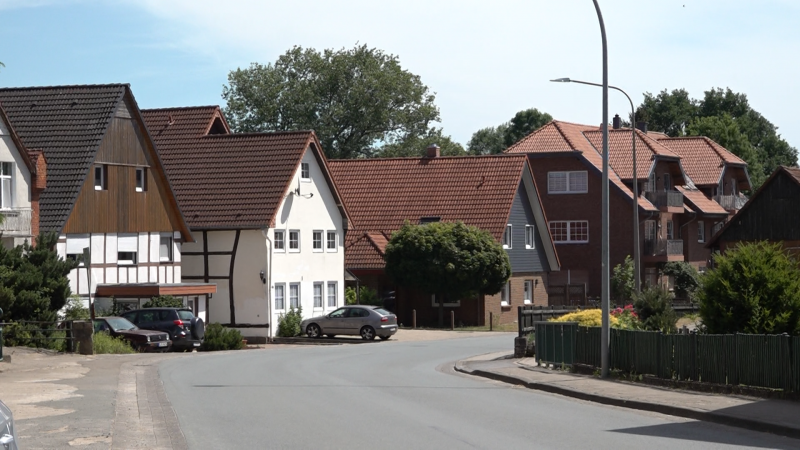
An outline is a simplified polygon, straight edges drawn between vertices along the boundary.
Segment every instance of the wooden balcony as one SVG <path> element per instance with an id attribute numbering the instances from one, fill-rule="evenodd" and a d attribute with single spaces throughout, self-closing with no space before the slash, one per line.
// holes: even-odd
<path id="1" fill-rule="evenodd" d="M 683 240 L 677 239 L 645 239 L 644 243 L 642 256 L 644 261 L 654 262 L 684 261 L 684 250 Z"/>
<path id="2" fill-rule="evenodd" d="M 29 208 L 14 208 L 10 209 L 0 209 L 0 215 L 4 216 L 4 220 L 0 225 L 0 232 L 5 236 L 31 236 L 31 224 L 32 210 Z"/>
<path id="3" fill-rule="evenodd" d="M 748 200 L 747 196 L 739 195 L 716 195 L 712 198 L 722 206 L 725 210 L 734 212 L 740 210 Z"/>
<path id="4" fill-rule="evenodd" d="M 682 193 L 678 191 L 671 190 L 669 191 L 644 191 L 645 198 L 661 211 L 678 213 L 683 211 L 683 207 L 684 197 Z"/>

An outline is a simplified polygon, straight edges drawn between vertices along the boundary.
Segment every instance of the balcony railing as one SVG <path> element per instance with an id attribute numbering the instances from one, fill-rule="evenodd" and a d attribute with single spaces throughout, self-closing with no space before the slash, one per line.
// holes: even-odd
<path id="1" fill-rule="evenodd" d="M 646 255 L 657 256 L 683 255 L 683 240 L 645 239 L 644 244 L 644 251 Z"/>
<path id="2" fill-rule="evenodd" d="M 1 224 L 0 222 L 0 232 L 6 235 L 22 235 L 29 236 L 31 233 L 31 216 L 32 210 L 29 208 L 16 208 L 12 209 L 0 209 L 0 215 L 5 216 Z"/>
<path id="3" fill-rule="evenodd" d="M 683 194 L 678 191 L 645 191 L 645 198 L 658 208 L 665 207 L 683 207 Z"/>
<path id="4" fill-rule="evenodd" d="M 747 196 L 739 195 L 715 195 L 714 200 L 722 206 L 725 210 L 730 211 L 737 211 L 741 209 L 748 200 Z"/>

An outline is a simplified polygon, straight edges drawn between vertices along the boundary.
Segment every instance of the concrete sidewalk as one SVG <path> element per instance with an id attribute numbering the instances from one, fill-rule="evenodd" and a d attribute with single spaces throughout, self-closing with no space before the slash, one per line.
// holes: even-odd
<path id="1" fill-rule="evenodd" d="M 460 372 L 588 401 L 711 422 L 800 439 L 800 402 L 756 398 L 734 395 L 714 394 L 658 387 L 617 380 L 602 379 L 592 376 L 574 374 L 562 371 L 537 367 L 534 358 L 513 359 L 510 351 L 478 356 L 457 362 L 454 369 Z"/>

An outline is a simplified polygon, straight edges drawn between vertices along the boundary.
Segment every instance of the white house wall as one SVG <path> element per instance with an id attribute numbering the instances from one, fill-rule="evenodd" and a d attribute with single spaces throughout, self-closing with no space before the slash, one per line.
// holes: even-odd
<path id="1" fill-rule="evenodd" d="M 31 178 L 30 173 L 11 137 L 8 129 L 4 123 L 0 120 L 0 162 L 9 162 L 13 163 L 13 168 L 11 184 L 12 196 L 12 200 L 11 209 L 23 209 L 30 210 L 31 206 L 31 192 L 30 188 Z M 30 240 L 32 237 L 28 229 L 21 233 L 17 232 L 5 232 L 3 240 L 9 246 L 14 246 L 22 244 L 26 238 Z"/>

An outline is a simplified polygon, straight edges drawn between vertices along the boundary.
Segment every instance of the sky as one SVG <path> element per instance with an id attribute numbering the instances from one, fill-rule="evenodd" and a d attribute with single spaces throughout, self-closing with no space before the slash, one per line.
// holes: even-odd
<path id="1" fill-rule="evenodd" d="M 534 107 L 560 120 L 594 125 L 602 122 L 602 90 L 596 87 L 548 82 L 561 77 L 594 82 L 602 82 L 602 48 L 598 17 L 591 0 L 396 1 L 140 0 L 0 0 L 0 62 L 0 86 L 24 86 L 129 82 L 141 108 L 223 104 L 221 93 L 229 72 L 255 63 L 271 63 L 293 46 L 340 49 L 365 44 L 397 56 L 403 68 L 415 74 L 436 94 L 444 134 L 465 145 L 475 130 L 507 122 L 518 111 Z M 645 93 L 684 88 L 696 99 L 715 86 L 747 94 L 751 106 L 779 128 L 779 132 L 793 147 L 800 147 L 800 126 L 795 107 L 800 104 L 800 89 L 793 85 L 800 77 L 800 4 L 797 0 L 599 0 L 608 39 L 609 83 L 625 90 L 638 107 Z M 628 116 L 631 106 L 621 93 L 609 92 L 609 115 Z"/>

